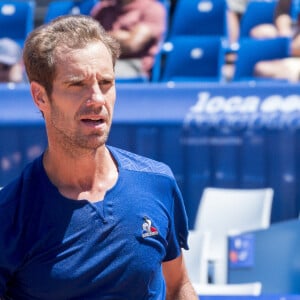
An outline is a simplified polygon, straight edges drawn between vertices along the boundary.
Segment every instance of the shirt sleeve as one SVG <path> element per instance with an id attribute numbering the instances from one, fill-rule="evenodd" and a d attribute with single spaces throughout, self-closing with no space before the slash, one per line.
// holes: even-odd
<path id="1" fill-rule="evenodd" d="M 20 265 L 24 257 L 22 256 L 24 244 L 23 239 L 25 227 L 20 224 L 20 214 L 22 204 L 18 200 L 20 198 L 17 192 L 17 185 L 10 185 L 0 190 L 0 218 L 1 222 L 0 227 L 0 298 L 4 296 L 7 288 L 7 282 L 12 278 L 13 274 Z"/>
<path id="2" fill-rule="evenodd" d="M 188 245 L 187 241 L 188 235 L 188 220 L 183 200 L 182 195 L 177 184 L 174 182 L 174 188 L 172 193 L 173 201 L 172 209 L 170 213 L 170 228 L 168 236 L 168 243 L 166 255 L 164 261 L 168 261 L 174 259 L 179 256 L 181 252 L 181 248 L 188 250 Z"/>
<path id="3" fill-rule="evenodd" d="M 0 297 L 4 295 L 6 289 L 6 285 L 11 275 L 14 263 L 14 259 L 10 253 L 13 246 L 13 233 L 9 232 L 9 224 L 13 224 L 13 217 L 10 212 L 10 204 L 4 198 L 4 193 L 5 192 L 1 191 L 0 196 L 0 218 L 1 222 L 0 231 Z"/>

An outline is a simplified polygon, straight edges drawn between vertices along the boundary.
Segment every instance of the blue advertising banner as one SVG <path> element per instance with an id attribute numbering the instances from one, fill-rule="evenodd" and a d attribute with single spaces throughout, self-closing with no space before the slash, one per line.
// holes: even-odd
<path id="1" fill-rule="evenodd" d="M 254 250 L 255 244 L 254 246 L 255 239 L 254 235 L 252 233 L 248 233 L 248 234 L 239 235 L 237 236 L 233 236 L 229 237 L 228 241 L 229 243 L 228 247 L 229 261 L 229 268 L 233 269 L 236 268 L 241 268 L 239 269 L 252 267 L 254 264 Z"/>

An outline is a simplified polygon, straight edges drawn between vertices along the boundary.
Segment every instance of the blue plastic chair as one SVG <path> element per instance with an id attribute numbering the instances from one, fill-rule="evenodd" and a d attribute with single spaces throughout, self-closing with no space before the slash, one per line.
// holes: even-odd
<path id="1" fill-rule="evenodd" d="M 254 67 L 257 62 L 264 60 L 268 60 L 284 58 L 290 56 L 290 38 L 278 37 L 280 38 L 264 39 L 242 38 L 239 43 L 239 48 L 237 51 L 237 58 L 235 66 L 235 73 L 232 81 L 257 80 L 261 81 L 262 79 L 254 76 Z"/>
<path id="2" fill-rule="evenodd" d="M 223 36 L 227 37 L 228 33 L 227 28 L 227 22 L 226 13 L 227 7 L 226 0 L 178 0 L 175 7 L 172 19 L 170 26 L 169 35 L 170 38 L 177 35 L 216 35 Z"/>
<path id="3" fill-rule="evenodd" d="M 248 37 L 251 30 L 251 29 L 257 25 L 265 23 L 274 23 L 274 14 L 276 5 L 278 1 L 276 0 L 251 0 L 248 4 L 246 10 L 241 18 L 240 37 Z"/>
<path id="4" fill-rule="evenodd" d="M 72 10 L 74 4 L 72 0 L 68 1 L 69 0 L 61 0 L 63 1 L 57 0 L 59 1 L 51 1 L 48 6 L 44 20 L 44 23 L 48 23 L 49 22 L 53 19 L 59 16 L 66 15 L 70 14 Z"/>
<path id="5" fill-rule="evenodd" d="M 79 10 L 80 14 L 89 15 L 91 11 L 95 4 L 99 2 L 98 0 L 74 0 L 75 6 L 77 6 Z"/>
<path id="6" fill-rule="evenodd" d="M 300 12 L 300 0 L 293 0 L 291 4 L 291 8 L 289 9 L 291 9 L 290 14 L 292 19 L 294 23 L 297 23 Z"/>
<path id="7" fill-rule="evenodd" d="M 98 1 L 96 0 L 60 0 L 56 1 L 51 1 L 48 6 L 44 20 L 44 23 L 47 23 L 53 19 L 59 16 L 71 14 L 80 14 L 89 15 L 93 7 Z"/>
<path id="8" fill-rule="evenodd" d="M 15 40 L 22 48 L 27 35 L 33 30 L 34 26 L 35 1 L 0 1 L 0 38 L 6 37 Z"/>
<path id="9" fill-rule="evenodd" d="M 217 36 L 176 36 L 164 45 L 162 55 L 162 60 L 159 68 L 161 72 L 156 71 L 156 77 L 152 80 L 164 82 L 172 81 L 177 82 L 200 81 L 222 81 L 222 67 L 224 62 L 224 58 L 222 44 L 222 38 Z"/>

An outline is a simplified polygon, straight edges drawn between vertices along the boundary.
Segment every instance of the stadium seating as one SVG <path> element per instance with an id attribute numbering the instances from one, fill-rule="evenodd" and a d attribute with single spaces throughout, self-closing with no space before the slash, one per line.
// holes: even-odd
<path id="1" fill-rule="evenodd" d="M 65 0 L 61 1 L 57 0 L 59 1 L 51 1 L 48 6 L 45 17 L 44 22 L 47 23 L 53 19 L 57 17 L 62 15 L 66 15 L 70 13 L 73 7 L 73 2 L 72 0 L 70 1 Z"/>
<path id="2" fill-rule="evenodd" d="M 241 38 L 246 37 L 248 37 L 251 30 L 251 29 L 257 25 L 264 23 L 273 23 L 274 21 L 274 13 L 277 1 L 278 0 L 270 0 L 266 1 L 256 0 L 251 0 L 248 4 L 246 10 L 242 16 L 241 21 L 240 36 Z"/>
<path id="3" fill-rule="evenodd" d="M 153 72 L 153 81 L 160 81 L 165 82 L 172 81 L 176 82 L 189 81 L 222 81 L 222 67 L 224 62 L 224 58 L 222 44 L 222 38 L 217 36 L 177 36 L 165 43 L 161 52 L 160 61 L 156 62 Z"/>
<path id="4" fill-rule="evenodd" d="M 57 1 L 51 1 L 48 6 L 44 20 L 44 23 L 47 23 L 58 16 L 70 14 L 83 14 L 88 15 L 90 12 L 93 6 L 96 4 L 97 0 L 80 0 L 82 1 L 76 0 L 59 0 Z"/>
<path id="5" fill-rule="evenodd" d="M 298 0 L 293 0 L 292 3 L 291 12 L 290 12 L 292 20 L 296 23 L 298 20 L 299 15 L 300 11 L 300 1 Z"/>
<path id="6" fill-rule="evenodd" d="M 280 38 L 264 39 L 258 39 L 246 38 L 240 39 L 239 44 L 239 48 L 237 51 L 237 59 L 235 65 L 235 70 L 233 78 L 233 81 L 250 80 L 262 80 L 253 74 L 255 64 L 259 61 L 266 60 L 278 59 L 288 57 L 290 56 L 290 39 L 288 38 L 278 37 Z M 273 79 L 262 79 L 265 80 L 275 80 Z"/>
<path id="7" fill-rule="evenodd" d="M 91 10 L 96 3 L 100 1 L 96 0 L 73 0 L 73 1 L 77 7 L 78 7 L 81 14 L 89 15 Z"/>
<path id="8" fill-rule="evenodd" d="M 29 32 L 31 32 L 34 27 L 34 23 L 35 1 L 0 1 L 0 38 L 6 37 L 14 40 L 22 47 L 27 36 Z"/>
<path id="9" fill-rule="evenodd" d="M 202 35 L 206 36 L 210 35 L 227 36 L 226 2 L 226 0 L 178 0 L 175 7 L 174 12 L 172 19 L 172 23 L 170 24 L 169 35 L 170 38 L 177 35 Z"/>

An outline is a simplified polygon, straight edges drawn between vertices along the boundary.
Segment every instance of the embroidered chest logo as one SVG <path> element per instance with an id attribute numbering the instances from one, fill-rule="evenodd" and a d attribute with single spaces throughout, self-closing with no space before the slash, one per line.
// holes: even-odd
<path id="1" fill-rule="evenodd" d="M 158 235 L 158 232 L 156 228 L 151 225 L 152 223 L 152 222 L 148 217 L 144 217 L 144 222 L 142 226 L 143 229 L 142 236 L 144 238 L 152 236 Z"/>

